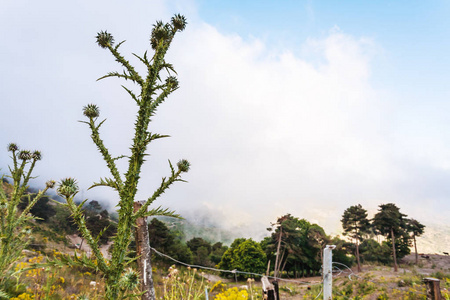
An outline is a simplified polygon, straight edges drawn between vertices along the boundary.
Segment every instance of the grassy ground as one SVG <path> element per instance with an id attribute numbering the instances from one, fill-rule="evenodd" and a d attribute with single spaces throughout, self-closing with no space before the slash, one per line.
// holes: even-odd
<path id="1" fill-rule="evenodd" d="M 378 265 L 364 265 L 362 273 L 356 273 L 355 269 L 351 270 L 339 266 L 335 271 L 333 279 L 333 299 L 427 299 L 423 277 L 435 277 L 439 278 L 444 299 L 450 300 L 450 256 L 430 255 L 420 258 L 419 264 L 415 265 L 414 254 L 403 259 L 398 272 L 394 272 L 390 267 Z M 162 266 L 154 266 L 154 273 L 155 288 L 159 299 L 205 299 L 205 289 L 209 291 L 209 299 L 262 299 L 262 287 L 258 277 L 255 281 L 237 281 L 230 279 L 221 278 L 218 273 L 206 272 L 202 274 L 202 270 L 198 270 L 176 267 L 170 268 Z M 98 275 L 80 269 L 63 267 L 54 270 L 50 268 L 26 271 L 11 280 L 10 292 L 15 293 L 17 299 L 101 299 L 102 292 L 104 287 L 102 278 Z M 297 299 L 322 299 L 321 277 L 304 278 L 283 280 L 279 282 L 280 298 L 284 300 Z M 29 263 L 45 261 L 46 256 L 52 257 L 58 255 L 58 251 L 68 252 L 73 251 L 72 247 L 39 238 L 39 243 L 47 243 L 47 247 L 41 252 L 26 251 L 27 256 L 16 268 L 25 268 Z"/>
<path id="2" fill-rule="evenodd" d="M 410 255 L 404 259 L 398 272 L 394 272 L 392 267 L 373 265 L 364 265 L 362 273 L 356 273 L 356 269 L 350 270 L 341 267 L 334 275 L 333 280 L 333 299 L 426 299 L 426 289 L 423 279 L 427 277 L 434 277 L 440 279 L 441 291 L 443 299 L 450 299 L 450 256 L 428 255 L 428 258 L 420 258 L 418 266 L 414 264 L 415 260 L 414 255 Z M 321 299 L 322 295 L 318 296 L 321 291 L 320 277 L 314 278 L 304 278 L 311 283 L 307 285 L 288 282 L 280 283 L 281 295 L 281 299 Z"/>

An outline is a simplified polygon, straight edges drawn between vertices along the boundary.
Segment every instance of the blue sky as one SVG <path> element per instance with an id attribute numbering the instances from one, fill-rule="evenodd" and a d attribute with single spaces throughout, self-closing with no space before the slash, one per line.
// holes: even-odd
<path id="1" fill-rule="evenodd" d="M 198 1 L 198 10 L 201 18 L 226 33 L 237 33 L 246 38 L 254 36 L 267 40 L 274 48 L 285 47 L 298 50 L 307 38 L 325 36 L 334 26 L 338 26 L 343 32 L 355 36 L 364 36 L 372 38 L 377 44 L 385 50 L 383 57 L 378 57 L 376 62 L 382 65 L 374 68 L 374 80 L 379 80 L 381 85 L 388 85 L 390 80 L 382 80 L 388 78 L 405 87 L 411 85 L 424 84 L 424 73 L 431 77 L 426 80 L 428 87 L 440 88 L 449 78 L 448 74 L 450 42 L 448 38 L 450 23 L 448 16 L 450 5 L 449 1 L 347 1 L 343 2 L 329 1 L 276 1 L 265 0 L 261 1 Z"/>
<path id="2" fill-rule="evenodd" d="M 188 184 L 180 184 L 170 190 L 159 203 L 191 217 L 205 212 L 225 227 L 244 230 L 249 235 L 257 236 L 278 216 L 288 213 L 319 223 L 330 233 L 339 233 L 339 218 L 345 208 L 360 203 L 373 214 L 381 203 L 396 202 L 406 214 L 428 223 L 448 227 L 450 167 L 449 81 L 450 77 L 449 1 L 205 1 L 95 1 L 79 0 L 68 3 L 55 1 L 4 1 L 0 2 L 0 51 L 1 79 L 0 145 L 15 141 L 24 148 L 39 148 L 44 154 L 44 159 L 38 167 L 36 186 L 48 180 L 72 176 L 78 179 L 82 190 L 81 196 L 116 204 L 117 196 L 105 190 L 86 191 L 91 183 L 108 174 L 84 126 L 77 121 L 83 119 L 81 108 L 88 103 L 97 103 L 107 121 L 101 134 L 115 155 L 127 154 L 136 108 L 115 80 L 94 81 L 107 72 L 120 69 L 108 53 L 96 46 L 94 37 L 98 31 L 108 29 L 117 41 L 128 40 L 120 49 L 137 66 L 130 53 L 142 54 L 147 48 L 151 26 L 158 19 L 169 20 L 174 13 L 185 13 L 189 23 L 187 29 L 176 37 L 168 55 L 177 70 L 181 87 L 160 110 L 152 125 L 153 131 L 170 134 L 171 138 L 152 145 L 138 197 L 145 199 L 168 171 L 167 160 L 190 159 L 193 168 L 187 176 Z M 5 152 L 0 159 L 0 169 L 7 170 L 8 158 Z"/>

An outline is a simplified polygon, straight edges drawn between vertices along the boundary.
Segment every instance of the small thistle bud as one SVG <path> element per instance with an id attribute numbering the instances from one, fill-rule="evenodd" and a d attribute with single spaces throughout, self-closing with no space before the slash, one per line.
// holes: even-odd
<path id="1" fill-rule="evenodd" d="M 98 45 L 103 48 L 108 48 L 108 46 L 113 46 L 114 42 L 114 39 L 112 35 L 106 31 L 100 31 L 102 32 L 98 33 L 96 37 Z"/>
<path id="2" fill-rule="evenodd" d="M 123 274 L 119 282 L 120 287 L 125 289 L 132 290 L 138 286 L 139 282 L 139 278 L 138 273 L 134 270 L 130 268 L 128 268 Z"/>
<path id="3" fill-rule="evenodd" d="M 155 49 L 158 45 L 161 39 L 165 41 L 169 39 L 169 25 L 165 24 L 161 21 L 157 21 L 157 22 L 153 27 L 150 40 L 152 48 Z"/>
<path id="4" fill-rule="evenodd" d="M 173 16 L 171 20 L 173 28 L 179 31 L 183 31 L 185 28 L 187 24 L 186 18 L 183 15 L 179 14 L 175 14 L 177 15 Z"/>
<path id="5" fill-rule="evenodd" d="M 170 76 L 168 77 L 167 77 L 165 81 L 167 85 L 171 85 L 172 87 L 172 89 L 174 89 L 178 88 L 178 83 L 179 85 L 177 78 L 174 76 Z"/>
<path id="6" fill-rule="evenodd" d="M 74 195 L 78 192 L 79 189 L 77 183 L 75 179 L 70 177 L 68 178 L 62 179 L 57 189 L 57 193 L 61 196 L 70 197 Z"/>
<path id="7" fill-rule="evenodd" d="M 32 158 L 37 161 L 42 159 L 42 155 L 40 151 L 34 151 L 32 154 Z"/>
<path id="8" fill-rule="evenodd" d="M 190 168 L 190 164 L 187 160 L 183 159 L 184 160 L 180 160 L 177 164 L 178 168 L 181 172 L 188 172 L 189 168 Z"/>
<path id="9" fill-rule="evenodd" d="M 99 115 L 100 110 L 99 109 L 97 105 L 93 104 L 89 104 L 83 107 L 83 114 L 87 117 L 91 119 L 97 118 Z"/>
<path id="10" fill-rule="evenodd" d="M 50 189 L 53 189 L 55 185 L 56 184 L 54 180 L 50 180 L 46 182 L 46 187 Z"/>
<path id="11" fill-rule="evenodd" d="M 15 143 L 9 143 L 7 149 L 8 147 L 8 151 L 13 152 L 17 151 L 19 148 Z"/>
<path id="12" fill-rule="evenodd" d="M 33 155 L 30 151 L 26 150 L 23 150 L 19 152 L 19 159 L 24 160 L 24 161 L 32 159 Z"/>

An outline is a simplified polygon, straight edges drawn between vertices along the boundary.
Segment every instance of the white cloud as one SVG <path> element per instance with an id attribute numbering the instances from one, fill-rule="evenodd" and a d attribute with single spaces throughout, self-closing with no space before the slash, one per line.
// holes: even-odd
<path id="1" fill-rule="evenodd" d="M 389 167 L 377 134 L 379 108 L 375 102 L 377 94 L 371 87 L 369 81 L 371 56 L 365 48 L 372 46 L 365 39 L 358 40 L 341 32 L 332 32 L 324 40 L 310 40 L 304 47 L 322 60 L 322 64 L 316 64 L 295 56 L 292 52 L 272 53 L 270 47 L 257 40 L 246 41 L 237 36 L 223 35 L 214 28 L 206 24 L 196 24 L 179 37 L 176 45 L 171 50 L 171 55 L 176 62 L 182 84 L 181 91 L 172 103 L 184 112 L 181 122 L 187 125 L 177 130 L 184 143 L 189 144 L 195 139 L 189 154 L 194 161 L 190 182 L 205 193 L 209 199 L 200 196 L 200 200 L 220 203 L 221 209 L 232 211 L 238 208 L 255 212 L 250 222 L 262 219 L 266 220 L 287 212 L 306 217 L 311 209 L 330 207 L 338 212 L 355 201 L 365 201 L 380 194 L 375 188 L 380 184 L 387 184 L 395 172 Z M 360 197 L 367 192 L 373 195 Z M 367 132 L 371 132 L 371 138 L 366 137 Z"/>
<path id="2" fill-rule="evenodd" d="M 394 96 L 389 92 L 375 89 L 371 82 L 372 59 L 380 53 L 380 46 L 368 38 L 355 37 L 334 28 L 325 38 L 309 38 L 299 51 L 277 49 L 256 38 L 245 39 L 237 35 L 226 35 L 197 19 L 191 2 L 187 7 L 193 11 L 187 30 L 177 36 L 167 58 L 178 71 L 181 88 L 160 108 L 151 126 L 153 131 L 172 135 L 169 139 L 155 142 L 148 150 L 151 154 L 144 168 L 138 198 L 146 198 L 169 171 L 167 160 L 190 159 L 193 168 L 186 176 L 189 184 L 177 184 L 157 203 L 181 211 L 207 208 L 217 221 L 227 226 L 247 224 L 250 231 L 257 227 L 261 231 L 278 216 L 288 213 L 317 222 L 328 231 L 336 232 L 343 209 L 357 203 L 373 210 L 381 203 L 398 201 L 407 213 L 419 213 L 420 209 L 404 205 L 428 199 L 432 202 L 443 198 L 443 192 L 430 193 L 445 187 L 450 156 L 444 152 L 449 143 L 425 138 L 430 134 L 441 138 L 438 127 L 433 131 L 423 130 L 418 138 L 415 133 L 422 123 L 410 127 L 411 111 L 400 114 L 397 106 L 386 101 Z M 49 178 L 76 177 L 84 189 L 100 177 L 107 176 L 108 172 L 89 137 L 88 129 L 80 123 L 82 106 L 92 102 L 100 104 L 102 116 L 109 119 L 102 128 L 103 137 L 115 155 L 127 153 L 133 128 L 134 104 L 119 87 L 122 82 L 111 80 L 98 83 L 94 80 L 107 72 L 120 69 L 109 54 L 95 46 L 93 37 L 98 30 L 107 29 L 113 33 L 117 41 L 127 39 L 121 50 L 134 64 L 130 52 L 141 54 L 146 50 L 152 22 L 157 19 L 169 20 L 171 12 L 164 2 L 133 6 L 102 2 L 95 4 L 80 1 L 86 6 L 54 6 L 54 11 L 39 9 L 35 4 L 24 9 L 18 5 L 9 7 L 9 16 L 16 12 L 23 21 L 0 31 L 6 39 L 0 61 L 4 67 L 2 97 L 1 126 L 0 141 L 5 145 L 10 141 L 44 150 L 44 160 L 36 171 L 42 183 Z M 83 193 L 88 198 L 118 200 L 114 194 L 100 189 Z M 31 41 L 20 35 L 31 28 L 40 34 Z M 414 147 L 424 140 L 435 149 Z M 0 28 L 7 26 L 8 19 L 3 19 Z M 178 2 L 175 6 L 186 7 L 185 2 Z M 39 22 L 26 23 L 26 17 Z M 127 15 L 127 22 L 117 22 Z M 430 175 L 424 180 L 420 175 L 424 173 Z M 428 115 L 423 121 L 432 124 Z M 8 162 L 4 159 L 1 164 L 4 168 Z"/>

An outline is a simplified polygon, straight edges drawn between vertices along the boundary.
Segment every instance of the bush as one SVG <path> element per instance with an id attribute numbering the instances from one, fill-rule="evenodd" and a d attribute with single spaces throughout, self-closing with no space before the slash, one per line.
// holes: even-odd
<path id="1" fill-rule="evenodd" d="M 251 239 L 239 238 L 234 241 L 230 247 L 224 254 L 221 261 L 218 266 L 220 269 L 233 270 L 235 269 L 241 271 L 260 274 L 265 271 L 266 263 L 266 255 L 262 249 L 260 244 L 256 242 Z M 240 275 L 241 279 L 243 276 L 244 278 L 253 277 L 252 275 Z M 223 275 L 229 275 L 229 272 Z"/>

